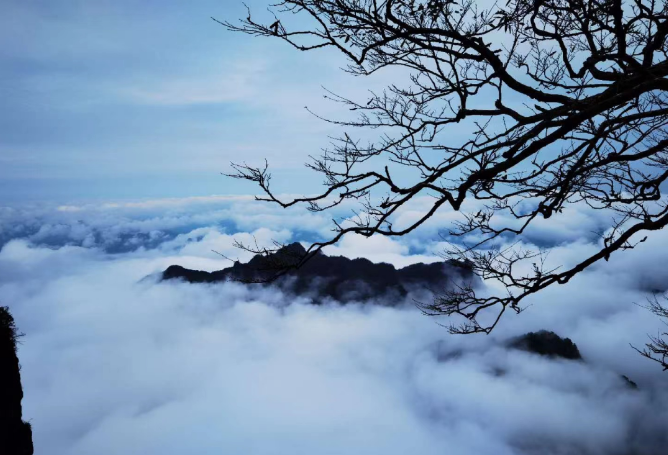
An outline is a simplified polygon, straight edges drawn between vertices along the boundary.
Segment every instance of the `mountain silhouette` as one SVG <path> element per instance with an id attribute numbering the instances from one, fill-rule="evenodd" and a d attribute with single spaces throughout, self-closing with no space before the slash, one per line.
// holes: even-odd
<path id="1" fill-rule="evenodd" d="M 544 356 L 555 357 L 572 360 L 582 360 L 582 357 L 576 344 L 569 338 L 563 338 L 551 331 L 542 330 L 537 332 L 530 332 L 512 340 L 509 345 L 514 348 L 523 350 Z"/>
<path id="2" fill-rule="evenodd" d="M 7 307 L 0 307 L 0 454 L 7 455 L 33 455 L 32 430 L 30 424 L 22 420 L 22 406 L 23 392 L 21 382 L 20 367 L 16 349 L 16 341 L 18 336 L 13 317 Z"/>
<path id="3" fill-rule="evenodd" d="M 211 272 L 192 270 L 176 265 L 171 266 L 162 273 L 162 280 L 180 279 L 191 283 L 212 283 L 228 281 L 236 281 L 248 283 L 267 283 L 272 282 L 287 291 L 313 298 L 316 302 L 324 298 L 331 298 L 341 302 L 358 301 L 381 298 L 385 299 L 384 304 L 391 304 L 407 296 L 410 291 L 420 291 L 429 290 L 438 292 L 455 283 L 472 282 L 475 277 L 468 264 L 452 260 L 428 264 L 419 263 L 398 269 L 388 263 L 374 263 L 366 259 L 351 259 L 339 256 L 328 256 L 320 251 L 300 267 L 290 270 L 273 281 L 278 272 L 297 264 L 307 252 L 300 243 L 292 243 L 269 255 L 256 255 L 247 263 L 235 262 L 233 266 L 222 270 Z"/>

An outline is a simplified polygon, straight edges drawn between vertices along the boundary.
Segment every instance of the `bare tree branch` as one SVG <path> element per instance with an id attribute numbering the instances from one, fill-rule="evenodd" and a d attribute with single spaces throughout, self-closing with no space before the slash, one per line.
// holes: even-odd
<path id="1" fill-rule="evenodd" d="M 349 201 L 360 203 L 355 216 L 343 223 L 335 221 L 331 239 L 313 244 L 302 259 L 289 265 L 297 268 L 321 249 L 339 241 L 345 234 L 400 236 L 413 232 L 440 210 L 463 211 L 470 203 L 477 208 L 451 227 L 451 236 L 462 238 L 462 245 L 449 251 L 450 257 L 469 263 L 478 276 L 503 283 L 508 293 L 495 297 L 480 296 L 471 288 L 455 289 L 422 308 L 427 314 L 464 316 L 466 323 L 452 327 L 455 333 L 490 332 L 508 308 L 518 313 L 525 298 L 555 284 L 564 284 L 595 263 L 616 252 L 633 248 L 641 235 L 668 225 L 668 205 L 661 192 L 668 177 L 668 47 L 668 7 L 665 2 L 605 0 L 511 0 L 482 8 L 472 0 L 284 0 L 274 6 L 270 25 L 263 25 L 250 14 L 238 22 L 220 22 L 229 30 L 280 39 L 303 52 L 326 47 L 337 49 L 349 59 L 348 72 L 362 77 L 390 67 L 411 70 L 410 78 L 358 102 L 329 92 L 326 97 L 358 114 L 354 120 L 328 120 L 350 131 L 358 128 L 379 130 L 377 141 L 366 144 L 346 132 L 307 166 L 324 176 L 325 189 L 318 195 L 282 201 L 271 191 L 269 168 L 234 163 L 232 177 L 255 182 L 264 193 L 259 199 L 288 207 L 302 203 L 311 211 L 325 211 Z M 599 250 L 569 269 L 547 267 L 542 252 L 495 248 L 493 240 L 520 236 L 539 219 L 559 218 L 570 205 L 584 205 L 613 215 Z M 397 214 L 414 206 L 424 196 L 431 196 L 432 205 L 408 225 L 395 226 Z M 299 29 L 289 24 L 292 14 L 311 21 L 312 25 Z M 400 169 L 409 170 L 414 179 L 396 178 Z M 479 239 L 469 246 L 465 241 L 473 235 Z M 269 251 L 243 246 L 256 254 Z"/>
<path id="2" fill-rule="evenodd" d="M 642 350 L 631 346 L 643 356 L 658 363 L 663 367 L 664 371 L 668 371 L 668 329 L 664 332 L 660 332 L 655 336 L 649 336 L 649 341 Z M 663 306 L 656 295 L 648 301 L 648 305 L 644 307 L 660 318 L 668 327 L 668 307 Z M 665 295 L 664 300 L 668 299 Z"/>

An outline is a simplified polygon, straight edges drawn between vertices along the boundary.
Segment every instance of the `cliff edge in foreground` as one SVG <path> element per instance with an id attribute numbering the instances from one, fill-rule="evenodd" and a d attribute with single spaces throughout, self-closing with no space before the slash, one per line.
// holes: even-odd
<path id="1" fill-rule="evenodd" d="M 16 351 L 17 332 L 13 317 L 6 307 L 0 307 L 0 454 L 7 455 L 33 455 L 32 430 L 30 424 L 22 420 L 22 404 L 23 392 L 21 384 L 20 367 Z"/>

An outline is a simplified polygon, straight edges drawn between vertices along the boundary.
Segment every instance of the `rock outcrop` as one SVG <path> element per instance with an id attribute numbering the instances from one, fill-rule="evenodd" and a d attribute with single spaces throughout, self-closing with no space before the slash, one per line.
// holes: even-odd
<path id="1" fill-rule="evenodd" d="M 536 332 L 530 332 L 511 341 L 510 346 L 515 348 L 524 350 L 545 356 L 562 358 L 572 360 L 582 360 L 582 357 L 576 345 L 568 338 L 562 338 L 553 332 L 544 330 Z"/>
<path id="2" fill-rule="evenodd" d="M 33 455 L 32 430 L 30 424 L 22 420 L 22 404 L 23 392 L 21 384 L 20 367 L 16 351 L 17 332 L 13 318 L 6 307 L 0 307 L 0 454 L 7 455 Z"/>
<path id="3" fill-rule="evenodd" d="M 393 265 L 384 263 L 374 263 L 366 259 L 351 259 L 344 257 L 329 256 L 319 252 L 300 267 L 289 271 L 279 278 L 273 283 L 298 295 L 306 295 L 317 300 L 328 297 L 342 302 L 357 301 L 382 298 L 386 302 L 396 301 L 404 297 L 412 290 L 428 290 L 439 291 L 455 282 L 467 281 L 471 282 L 474 278 L 472 271 L 466 264 L 453 261 L 448 261 L 429 264 L 414 264 L 397 270 Z M 295 264 L 306 252 L 301 244 L 293 243 L 268 256 L 256 255 L 247 263 L 235 262 L 232 267 L 213 272 L 190 270 L 177 265 L 171 266 L 162 273 L 162 280 L 178 279 L 193 283 L 213 283 L 231 280 L 249 283 L 266 283 L 274 277 L 279 269 Z"/>
<path id="4" fill-rule="evenodd" d="M 568 338 L 563 338 L 551 331 L 542 330 L 537 332 L 530 332 L 510 341 L 509 347 L 523 350 L 544 356 L 571 360 L 584 361 L 576 344 Z M 638 390 L 638 385 L 625 375 L 618 376 L 628 388 L 634 390 Z"/>

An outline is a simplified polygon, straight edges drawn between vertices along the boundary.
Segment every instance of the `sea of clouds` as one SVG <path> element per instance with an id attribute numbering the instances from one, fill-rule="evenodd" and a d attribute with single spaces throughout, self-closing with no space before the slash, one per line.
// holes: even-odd
<path id="1" fill-rule="evenodd" d="M 668 376 L 657 365 L 639 356 L 630 345 L 641 347 L 662 323 L 641 306 L 651 290 L 665 290 L 668 282 L 668 232 L 656 232 L 635 250 L 624 252 L 564 285 L 539 294 L 522 315 L 508 315 L 491 336 L 451 336 L 439 323 L 451 322 L 423 316 L 408 300 L 390 308 L 367 303 L 315 305 L 271 288 L 248 288 L 241 284 L 194 285 L 145 279 L 173 264 L 212 271 L 231 265 L 222 255 L 246 261 L 251 256 L 234 247 L 235 241 L 314 241 L 330 234 L 330 217 L 298 210 L 282 211 L 241 196 L 0 208 L 0 304 L 9 306 L 25 336 L 20 346 L 24 392 L 24 417 L 32 423 L 36 453 L 58 455 L 169 454 L 420 454 L 525 455 L 664 454 L 668 445 Z M 434 218 L 419 233 L 400 239 L 348 237 L 327 253 L 403 265 L 436 261 L 443 241 L 437 232 L 456 215 L 445 213 Z M 567 265 L 596 248 L 596 233 L 606 226 L 599 214 L 583 211 L 534 227 L 522 241 L 550 248 L 550 259 Z M 553 360 L 505 347 L 511 337 L 544 328 L 576 341 L 586 362 Z M 419 215 L 419 206 L 398 215 L 405 223 Z M 621 377 L 623 373 L 638 384 L 639 390 L 630 389 Z"/>

